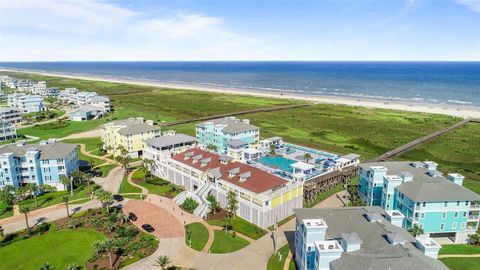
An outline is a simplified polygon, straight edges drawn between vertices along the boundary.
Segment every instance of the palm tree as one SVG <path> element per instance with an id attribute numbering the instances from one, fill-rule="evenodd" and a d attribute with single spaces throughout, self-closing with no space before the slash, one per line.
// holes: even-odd
<path id="1" fill-rule="evenodd" d="M 303 156 L 303 159 L 308 163 L 311 158 L 312 160 L 312 156 L 308 153 L 305 153 Z"/>
<path id="2" fill-rule="evenodd" d="M 7 185 L 2 188 L 4 189 L 0 189 L 0 201 L 7 205 L 8 207 L 12 207 L 13 206 L 15 189 L 14 187 L 10 185 Z"/>
<path id="3" fill-rule="evenodd" d="M 69 200 L 69 197 L 67 196 L 63 196 L 62 199 L 66 207 L 67 215 L 67 217 L 70 217 L 69 212 L 68 204 Z"/>
<path id="4" fill-rule="evenodd" d="M 118 213 L 116 217 L 117 220 L 121 222 L 121 224 L 123 224 L 127 222 L 128 220 L 128 215 L 122 213 Z"/>
<path id="5" fill-rule="evenodd" d="M 159 267 L 163 270 L 167 269 L 169 263 L 170 265 L 171 261 L 169 257 L 165 255 L 160 255 L 155 261 L 156 264 L 153 266 Z"/>
<path id="6" fill-rule="evenodd" d="M 120 162 L 123 167 L 124 167 L 126 175 L 128 173 L 129 169 L 129 164 L 131 161 L 131 157 L 129 156 L 124 156 L 126 157 L 122 157 L 119 162 Z"/>
<path id="7" fill-rule="evenodd" d="M 65 191 L 68 191 L 68 186 L 71 182 L 71 180 L 68 176 L 64 175 L 60 175 L 60 182 L 63 184 Z"/>
<path id="8" fill-rule="evenodd" d="M 233 215 L 234 220 L 236 216 L 236 212 L 238 208 L 238 201 L 236 192 L 232 191 L 229 191 L 227 195 L 228 205 L 227 203 L 227 208 L 231 215 Z"/>
<path id="9" fill-rule="evenodd" d="M 225 230 L 228 234 L 229 229 L 232 227 L 231 218 L 227 216 L 222 220 L 222 224 L 225 229 Z"/>
<path id="10" fill-rule="evenodd" d="M 53 192 L 57 191 L 57 188 L 56 187 L 51 185 L 43 184 L 41 188 L 43 191 L 48 193 L 49 192 Z"/>
<path id="11" fill-rule="evenodd" d="M 419 224 L 414 224 L 412 228 L 410 229 L 410 233 L 415 237 L 416 237 L 423 234 L 424 232 L 424 230 L 419 226 L 417 225 Z"/>
<path id="12" fill-rule="evenodd" d="M 270 153 L 271 155 L 275 155 L 276 153 L 276 148 L 274 144 L 271 144 L 270 147 Z"/>
<path id="13" fill-rule="evenodd" d="M 97 199 L 101 201 L 102 205 L 102 206 L 105 210 L 112 202 L 113 204 L 113 198 L 111 193 L 107 191 L 101 190 L 99 190 L 96 194 Z"/>
<path id="14" fill-rule="evenodd" d="M 47 262 L 45 263 L 41 266 L 40 267 L 39 269 L 42 270 L 53 270 L 56 268 L 52 266 L 49 266 L 51 265 Z"/>
<path id="15" fill-rule="evenodd" d="M 100 153 L 104 151 L 104 148 L 105 144 L 104 143 L 100 141 L 101 142 L 97 143 L 97 147 Z"/>
<path id="16" fill-rule="evenodd" d="M 75 263 L 71 264 L 69 264 L 67 268 L 67 270 L 81 270 L 82 268 L 81 266 Z"/>
<path id="17" fill-rule="evenodd" d="M 4 237 L 4 229 L 0 224 L 0 237 Z"/>
<path id="18" fill-rule="evenodd" d="M 20 208 L 19 206 L 20 213 L 23 213 L 25 218 L 25 221 L 27 229 L 29 232 L 29 234 L 31 230 L 30 229 L 28 221 L 28 214 L 30 211 L 30 207 L 24 205 L 20 205 Z"/>
<path id="19" fill-rule="evenodd" d="M 102 240 L 96 241 L 93 245 L 94 250 L 98 253 L 102 253 L 107 252 L 109 257 L 109 263 L 110 267 L 108 268 L 112 269 L 113 263 L 112 256 L 112 252 L 116 252 L 119 248 L 119 241 L 115 239 L 105 239 L 107 240 Z"/>
<path id="20" fill-rule="evenodd" d="M 39 189 L 40 188 L 36 185 L 38 184 L 32 183 L 28 183 L 25 187 L 31 191 L 33 196 L 34 196 L 35 208 L 39 207 L 38 206 L 37 199 L 37 193 Z"/>

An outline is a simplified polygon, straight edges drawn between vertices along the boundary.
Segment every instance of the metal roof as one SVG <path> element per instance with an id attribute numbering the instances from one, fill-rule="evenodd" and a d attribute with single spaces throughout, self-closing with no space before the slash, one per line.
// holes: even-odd
<path id="1" fill-rule="evenodd" d="M 150 139 L 146 141 L 147 145 L 155 147 L 160 148 L 178 145 L 178 144 L 193 143 L 197 140 L 195 139 L 197 138 L 183 134 L 176 134 L 174 135 L 170 135 L 157 137 Z"/>

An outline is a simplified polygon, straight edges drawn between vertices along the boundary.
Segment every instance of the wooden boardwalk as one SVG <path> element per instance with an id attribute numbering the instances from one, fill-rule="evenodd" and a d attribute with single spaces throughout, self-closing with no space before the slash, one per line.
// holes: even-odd
<path id="1" fill-rule="evenodd" d="M 159 125 L 162 127 L 168 127 L 183 124 L 195 122 L 204 121 L 221 118 L 231 116 L 236 116 L 246 114 L 262 112 L 266 112 L 290 109 L 302 107 L 309 106 L 309 104 L 296 104 L 298 105 L 293 105 L 279 106 L 268 108 L 264 108 L 248 110 L 237 112 L 221 114 L 209 116 L 200 117 L 177 121 L 173 122 L 163 123 Z"/>
<path id="2" fill-rule="evenodd" d="M 375 162 L 386 161 L 402 154 L 409 151 L 414 148 L 429 141 L 433 140 L 451 131 L 459 128 L 469 123 L 480 123 L 480 119 L 466 119 L 461 121 L 443 129 L 432 133 L 403 145 L 395 149 L 389 151 L 377 157 L 370 161 Z"/>

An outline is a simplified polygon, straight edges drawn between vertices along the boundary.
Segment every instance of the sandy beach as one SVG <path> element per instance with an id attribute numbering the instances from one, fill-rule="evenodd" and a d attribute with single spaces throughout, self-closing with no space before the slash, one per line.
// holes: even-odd
<path id="1" fill-rule="evenodd" d="M 16 72 L 75 79 L 120 83 L 164 88 L 213 92 L 218 93 L 248 95 L 262 97 L 302 100 L 317 103 L 337 104 L 353 106 L 360 106 L 372 108 L 378 108 L 427 113 L 442 114 L 466 118 L 480 118 L 480 108 L 470 106 L 466 106 L 445 104 L 430 104 L 415 102 L 411 102 L 369 99 L 321 95 L 316 95 L 286 92 L 278 92 L 246 89 L 224 88 L 214 87 L 199 85 L 149 81 L 111 77 L 84 75 L 64 73 L 48 72 L 31 71 L 7 69 L 0 69 L 0 71 Z"/>

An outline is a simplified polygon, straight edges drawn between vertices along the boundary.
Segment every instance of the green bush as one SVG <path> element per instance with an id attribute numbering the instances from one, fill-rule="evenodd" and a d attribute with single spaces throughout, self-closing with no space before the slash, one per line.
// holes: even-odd
<path id="1" fill-rule="evenodd" d="M 190 213 L 193 213 L 196 208 L 197 208 L 199 204 L 194 200 L 191 198 L 187 198 L 181 206 L 184 210 Z"/>

